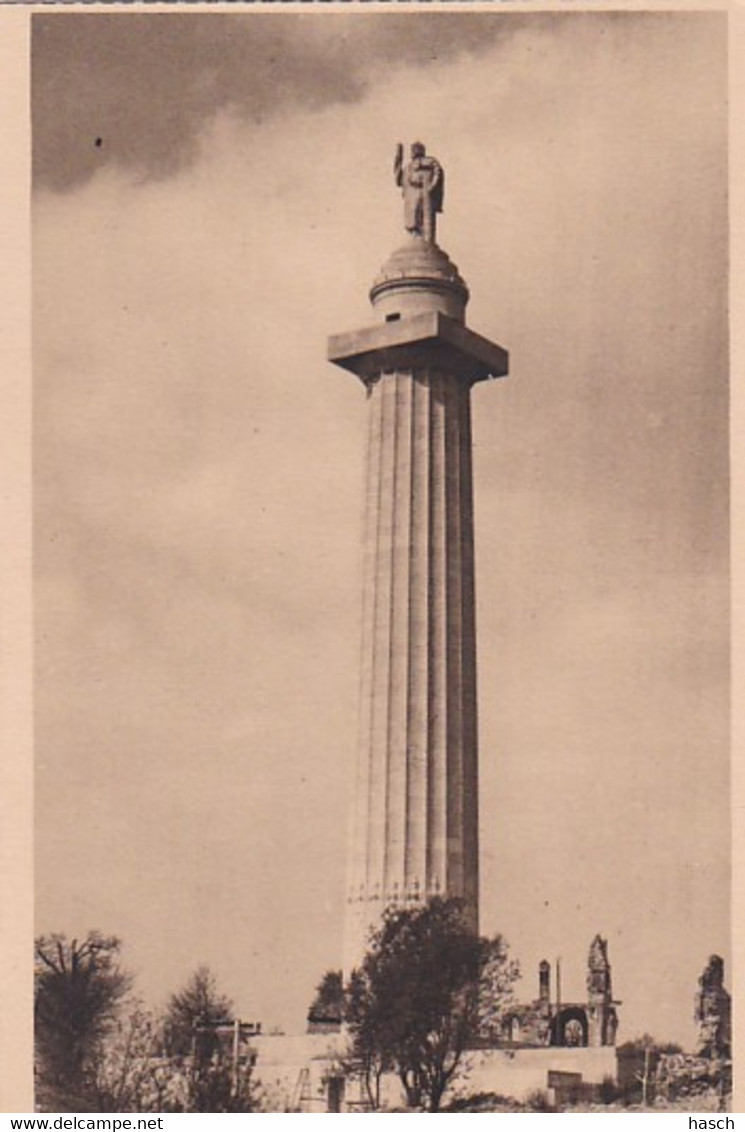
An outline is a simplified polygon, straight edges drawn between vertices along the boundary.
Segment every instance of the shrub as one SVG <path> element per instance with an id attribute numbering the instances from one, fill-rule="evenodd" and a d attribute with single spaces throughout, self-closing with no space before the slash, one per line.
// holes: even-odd
<path id="1" fill-rule="evenodd" d="M 550 1113 L 555 1111 L 555 1107 L 551 1104 L 548 1092 L 544 1089 L 535 1089 L 529 1093 L 526 1099 L 526 1105 L 529 1111 L 536 1112 Z"/>

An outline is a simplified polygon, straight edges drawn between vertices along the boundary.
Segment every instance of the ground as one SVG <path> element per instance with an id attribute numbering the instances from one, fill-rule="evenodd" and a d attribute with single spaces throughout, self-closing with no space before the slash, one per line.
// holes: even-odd
<path id="1" fill-rule="evenodd" d="M 625 1105 L 619 1101 L 608 1104 L 588 1104 L 566 1107 L 559 1110 L 565 1112 L 590 1113 L 645 1113 L 676 1112 L 705 1113 L 722 1111 L 731 1112 L 731 1096 L 725 1096 L 725 1107 L 720 1107 L 720 1096 L 714 1092 L 693 1097 L 679 1099 L 675 1101 L 665 1101 L 661 1099 L 653 1105 L 644 1107 L 640 1104 Z M 508 1112 L 553 1111 L 547 1104 L 548 1098 L 546 1093 L 541 1091 L 530 1100 L 522 1103 L 509 1098 L 483 1094 L 455 1102 L 450 1109 L 446 1106 L 445 1111 L 470 1112 Z"/>

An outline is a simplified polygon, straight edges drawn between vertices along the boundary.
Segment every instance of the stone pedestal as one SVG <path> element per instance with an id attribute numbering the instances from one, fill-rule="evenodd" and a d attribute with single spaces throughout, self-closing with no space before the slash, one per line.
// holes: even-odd
<path id="1" fill-rule="evenodd" d="M 455 268 L 440 248 L 417 236 L 390 258 L 370 293 L 380 324 L 329 340 L 329 359 L 363 379 L 369 401 L 363 560 L 363 627 L 357 772 L 350 849 L 345 938 L 345 972 L 363 957 L 367 934 L 388 906 L 412 906 L 436 895 L 462 897 L 470 926 L 478 927 L 478 787 L 470 393 L 472 382 L 507 373 L 506 352 L 465 328 L 463 314 L 469 293 Z"/>

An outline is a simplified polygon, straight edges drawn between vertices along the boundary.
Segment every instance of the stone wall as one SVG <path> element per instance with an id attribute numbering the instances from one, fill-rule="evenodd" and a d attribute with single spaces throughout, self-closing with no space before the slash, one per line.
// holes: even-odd
<path id="1" fill-rule="evenodd" d="M 446 1094 L 445 1103 L 457 1097 L 490 1092 L 523 1101 L 534 1090 L 548 1090 L 548 1071 L 580 1074 L 584 1083 L 600 1083 L 606 1076 L 615 1078 L 616 1068 L 614 1048 L 573 1048 L 549 1047 L 542 1049 L 492 1049 L 472 1051 L 465 1056 L 461 1073 Z M 261 1035 L 251 1041 L 257 1052 L 256 1075 L 274 1111 L 326 1112 L 328 1103 L 330 1079 L 338 1073 L 338 1062 L 344 1043 L 341 1035 L 304 1034 L 299 1036 L 277 1035 Z M 398 1078 L 390 1074 L 385 1080 L 382 1095 L 385 1106 L 393 1108 L 403 1105 L 403 1095 Z M 356 1082 L 347 1082 L 344 1091 L 344 1107 L 349 1111 L 359 1111 L 362 1098 Z"/>
<path id="2" fill-rule="evenodd" d="M 341 1034 L 306 1034 L 299 1035 L 263 1034 L 251 1040 L 257 1054 L 255 1074 L 267 1105 L 275 1112 L 292 1111 L 327 1112 L 328 1090 L 328 1079 L 333 1072 L 344 1044 Z"/>
<path id="3" fill-rule="evenodd" d="M 542 1049 L 508 1050 L 496 1049 L 479 1051 L 468 1056 L 468 1063 L 453 1090 L 453 1096 L 489 1092 L 523 1101 L 533 1090 L 547 1090 L 549 1070 L 581 1074 L 583 1082 L 600 1083 L 607 1076 L 615 1079 L 616 1069 L 615 1049 L 611 1047 L 590 1048 L 550 1047 Z"/>

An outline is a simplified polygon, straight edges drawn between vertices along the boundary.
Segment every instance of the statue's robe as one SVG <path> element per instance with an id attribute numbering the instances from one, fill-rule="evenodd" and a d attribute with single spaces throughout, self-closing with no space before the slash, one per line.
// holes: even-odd
<path id="1" fill-rule="evenodd" d="M 435 213 L 442 211 L 444 180 L 443 170 L 435 159 L 426 156 L 410 164 L 405 171 L 403 188 L 404 202 L 404 223 L 407 230 L 422 235 L 425 231 L 425 217 L 430 213 L 433 222 Z M 434 231 L 434 222 L 430 226 Z"/>

